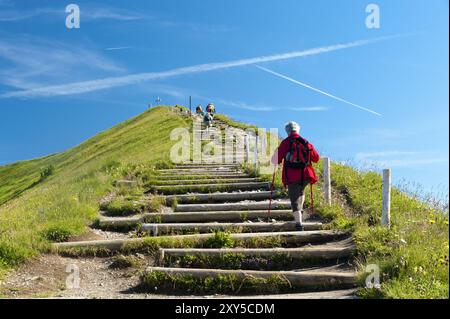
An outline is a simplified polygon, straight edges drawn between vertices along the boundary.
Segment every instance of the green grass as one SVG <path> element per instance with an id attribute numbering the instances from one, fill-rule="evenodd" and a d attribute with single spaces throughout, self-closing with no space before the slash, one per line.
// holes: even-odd
<path id="1" fill-rule="evenodd" d="M 290 282 L 281 276 L 274 276 L 267 279 L 256 278 L 251 276 L 247 276 L 241 279 L 233 275 L 220 275 L 216 277 L 200 278 L 188 275 L 174 275 L 156 271 L 146 272 L 141 275 L 141 289 L 157 292 L 178 292 L 198 294 L 215 293 L 230 294 L 249 293 L 272 294 L 283 292 L 287 292 L 291 290 Z"/>
<path id="2" fill-rule="evenodd" d="M 126 256 L 122 255 L 117 255 L 112 258 L 112 261 L 108 268 L 115 269 L 136 268 L 142 265 L 143 264 L 143 260 L 139 259 L 138 257 L 130 255 Z"/>
<path id="3" fill-rule="evenodd" d="M 168 107 L 159 107 L 147 111 L 140 115 L 99 134 L 83 143 L 67 151 L 34 160 L 20 162 L 0 167 L 0 273 L 17 266 L 26 259 L 47 250 L 51 241 L 63 241 L 71 236 L 83 234 L 87 230 L 87 226 L 98 217 L 98 202 L 105 195 L 114 190 L 113 183 L 116 179 L 135 178 L 141 171 L 150 176 L 140 176 L 144 180 L 152 175 L 147 168 L 158 162 L 168 162 L 170 147 L 174 142 L 170 142 L 170 131 L 176 127 L 190 127 L 190 119 L 178 115 Z"/>
<path id="4" fill-rule="evenodd" d="M 342 194 L 353 211 L 348 218 L 354 225 L 358 257 L 362 265 L 375 264 L 380 266 L 382 277 L 381 293 L 384 298 L 448 298 L 448 259 L 449 253 L 448 240 L 449 236 L 448 227 L 448 214 L 439 208 L 427 205 L 422 201 L 395 188 L 392 193 L 391 230 L 387 230 L 381 227 L 382 179 L 379 174 L 372 172 L 359 172 L 347 166 L 336 164 L 332 166 L 334 187 Z M 373 292 L 362 288 L 359 295 L 369 298 Z"/>
<path id="5" fill-rule="evenodd" d="M 234 241 L 230 235 L 230 233 L 221 231 L 216 231 L 212 237 L 208 238 L 204 244 L 205 249 L 206 248 L 229 248 L 234 246 Z"/>
<path id="6" fill-rule="evenodd" d="M 361 272 L 365 271 L 366 265 L 373 264 L 379 265 L 381 273 L 381 290 L 366 289 L 364 280 L 361 280 L 358 294 L 364 298 L 448 298 L 449 244 L 448 212 L 438 207 L 426 204 L 423 200 L 394 188 L 392 192 L 391 221 L 392 227 L 389 231 L 381 226 L 382 196 L 382 177 L 376 172 L 358 170 L 348 166 L 339 164 L 332 164 L 333 205 L 325 206 L 322 189 L 322 161 L 315 165 L 320 182 L 314 186 L 314 212 L 329 222 L 328 228 L 352 231 L 357 246 L 356 260 Z M 311 207 L 309 186 L 306 193 L 305 207 Z M 281 170 L 278 169 L 275 185 L 281 187 Z M 269 181 L 272 177 L 267 175 L 262 177 Z"/>
<path id="7" fill-rule="evenodd" d="M 304 267 L 317 265 L 319 260 L 303 260 L 301 261 L 295 260 L 287 254 L 283 253 L 278 253 L 271 256 L 245 256 L 244 254 L 234 253 L 228 253 L 215 256 L 199 255 L 187 255 L 179 257 L 166 257 L 164 261 L 164 267 L 198 268 L 209 269 L 239 269 L 252 270 L 275 271 L 294 269 L 298 269 Z"/>
<path id="8" fill-rule="evenodd" d="M 108 216 L 126 216 L 145 213 L 146 212 L 157 212 L 161 206 L 165 205 L 165 198 L 157 196 L 152 196 L 144 198 L 122 196 L 118 196 L 107 202 L 101 204 L 100 207 Z"/>

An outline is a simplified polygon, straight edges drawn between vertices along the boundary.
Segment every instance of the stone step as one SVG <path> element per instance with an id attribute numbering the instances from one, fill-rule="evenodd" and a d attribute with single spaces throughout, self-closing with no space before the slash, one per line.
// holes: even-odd
<path id="1" fill-rule="evenodd" d="M 123 231 L 132 229 L 143 224 L 157 221 L 160 223 L 195 223 L 218 222 L 238 222 L 264 220 L 291 221 L 293 220 L 293 213 L 289 210 L 274 210 L 269 216 L 267 211 L 263 210 L 257 211 L 224 211 L 192 212 L 180 213 L 182 212 L 172 213 L 149 213 L 128 217 L 104 217 L 100 218 L 97 224 L 98 228 L 106 230 L 114 230 Z M 308 222 L 308 217 L 305 213 L 304 220 Z"/>
<path id="2" fill-rule="evenodd" d="M 341 240 L 348 235 L 342 232 L 327 230 L 321 230 L 319 231 L 287 232 L 247 233 L 236 233 L 230 234 L 230 238 L 239 242 L 239 244 L 254 244 L 255 240 L 278 240 L 281 245 L 301 245 L 317 243 L 322 243 L 339 240 Z M 113 239 L 107 240 L 82 241 L 74 242 L 55 243 L 51 245 L 52 252 L 59 252 L 68 249 L 97 249 L 113 251 L 119 251 L 123 249 L 131 250 L 132 248 L 139 249 L 141 245 L 145 245 L 149 243 L 149 237 L 143 237 L 141 238 Z M 185 240 L 200 246 L 211 237 L 215 236 L 214 232 L 209 234 L 180 235 L 170 236 L 163 236 L 156 238 L 161 242 L 172 242 L 179 245 L 180 241 Z"/>
<path id="3" fill-rule="evenodd" d="M 357 282 L 357 273 L 354 271 L 330 271 L 326 270 L 320 271 L 268 271 L 246 270 L 197 269 L 153 267 L 149 267 L 144 273 L 141 278 L 141 285 L 144 289 L 147 287 L 153 291 L 155 287 L 151 274 L 153 272 L 169 275 L 168 280 L 172 280 L 177 277 L 185 277 L 194 278 L 200 280 L 209 279 L 219 279 L 223 282 L 225 278 L 233 278 L 233 282 L 227 288 L 233 291 L 253 279 L 266 280 L 273 282 L 275 278 L 290 291 L 302 289 L 322 290 L 333 288 L 348 288 L 355 287 Z M 252 288 L 259 290 L 266 288 L 267 282 L 257 282 L 252 282 Z M 172 284 L 169 281 L 168 285 Z"/>
<path id="4" fill-rule="evenodd" d="M 195 173 L 197 174 L 166 174 L 157 176 L 157 179 L 162 181 L 167 180 L 185 179 L 188 178 L 194 180 L 217 180 L 228 179 L 245 178 L 249 178 L 251 177 L 247 174 L 243 173 L 227 174 L 216 174 L 212 175 L 206 174 L 201 174 Z"/>
<path id="5" fill-rule="evenodd" d="M 222 162 L 216 163 L 218 162 L 214 163 L 212 159 L 205 159 L 202 163 L 203 167 L 186 167 L 180 168 L 176 167 L 172 168 L 166 168 L 157 170 L 158 173 L 177 172 L 185 172 L 183 171 L 192 172 L 205 172 L 203 171 L 220 173 L 223 172 L 235 172 L 239 171 L 240 167 L 236 167 L 238 165 L 233 163 L 231 164 L 237 165 L 233 167 L 232 166 L 228 167 L 216 166 L 218 167 L 205 167 L 206 165 L 209 166 L 213 164 L 218 164 Z M 210 163 L 207 163 L 208 160 L 210 160 Z M 217 160 L 219 161 L 222 159 L 220 158 Z"/>
<path id="6" fill-rule="evenodd" d="M 201 173 L 206 172 L 217 173 L 215 172 L 221 173 L 225 172 L 226 173 L 235 173 L 239 172 L 238 169 L 230 168 L 220 168 L 222 167 L 214 168 L 208 168 L 202 167 L 204 168 L 179 168 L 163 169 L 157 170 L 157 173 L 161 174 L 168 173 L 177 173 L 182 172 L 180 173 L 189 172 L 203 172 Z"/>
<path id="7" fill-rule="evenodd" d="M 172 195 L 166 196 L 166 201 L 169 206 L 171 206 L 171 203 L 175 201 L 179 204 L 196 203 L 228 202 L 237 202 L 245 200 L 269 200 L 271 191 L 254 191 L 252 192 L 237 192 L 215 193 L 204 194 L 202 193 L 194 193 L 182 195 Z M 275 190 L 272 194 L 272 198 L 275 199 L 280 197 L 281 193 Z"/>
<path id="8" fill-rule="evenodd" d="M 272 232 L 295 231 L 295 222 L 258 222 L 252 223 L 248 222 L 234 223 L 220 223 L 217 222 L 213 223 L 169 223 L 161 224 L 163 223 L 143 224 L 140 229 L 142 232 L 146 232 L 156 236 L 181 232 L 189 232 L 208 233 L 214 231 L 248 232 Z M 303 223 L 306 231 L 318 230 L 322 229 L 322 223 L 314 222 Z"/>
<path id="9" fill-rule="evenodd" d="M 242 145 L 236 144 L 227 140 L 223 140 L 218 143 L 210 142 L 205 146 L 198 151 L 202 152 L 198 155 L 207 158 L 219 157 L 224 156 L 245 156 L 246 152 Z M 212 150 L 215 149 L 214 153 L 209 153 L 214 151 Z"/>
<path id="10" fill-rule="evenodd" d="M 177 175 L 208 175 L 213 177 L 215 176 L 230 175 L 234 175 L 241 174 L 244 172 L 237 170 L 214 170 L 196 169 L 190 170 L 184 169 L 178 170 L 180 169 L 172 169 L 174 170 L 169 170 L 157 173 L 158 175 L 156 176 Z"/>
<path id="11" fill-rule="evenodd" d="M 145 220 L 150 223 L 156 222 L 167 223 L 180 223 L 215 222 L 243 222 L 248 220 L 255 221 L 253 220 L 264 219 L 286 220 L 290 221 L 293 220 L 293 215 L 291 210 L 275 210 L 271 212 L 270 217 L 267 210 L 251 210 L 249 211 L 214 211 L 192 212 L 159 213 L 150 213 L 145 215 Z"/>
<path id="12" fill-rule="evenodd" d="M 201 248 L 160 248 L 157 259 L 160 266 L 167 259 L 189 256 L 222 257 L 230 254 L 243 256 L 244 257 L 271 257 L 277 255 L 283 255 L 295 261 L 325 260 L 345 259 L 351 257 L 355 249 L 354 244 L 340 244 L 339 242 L 333 244 L 312 246 L 293 248 L 225 248 L 219 249 Z"/>
<path id="13" fill-rule="evenodd" d="M 98 221 L 96 227 L 100 229 L 114 231 L 127 231 L 132 229 L 145 222 L 145 214 L 129 217 L 101 217 Z"/>
<path id="14" fill-rule="evenodd" d="M 240 296 L 220 295 L 208 296 L 205 298 L 212 299 L 237 299 L 270 300 L 275 299 L 290 300 L 288 299 L 297 300 L 310 300 L 329 299 L 333 300 L 344 299 L 355 299 L 359 298 L 356 296 L 357 288 L 351 288 L 349 289 L 344 289 L 313 292 L 294 293 L 280 294 L 253 295 L 238 295 Z M 180 298 L 179 296 L 175 298 Z"/>
<path id="15" fill-rule="evenodd" d="M 208 184 L 216 184 L 243 183 L 258 182 L 262 181 L 258 178 L 228 178 L 224 179 L 213 179 L 215 180 L 208 179 Z M 199 184 L 200 182 L 199 180 L 195 179 L 186 180 L 180 179 L 174 179 L 172 180 L 159 180 L 154 183 L 155 186 L 174 185 L 178 185 L 182 184 L 186 185 L 193 184 Z"/>
<path id="16" fill-rule="evenodd" d="M 215 164 L 209 164 L 207 165 L 199 163 L 196 164 L 194 163 L 191 164 L 177 164 L 172 168 L 175 169 L 200 169 L 219 168 L 239 169 L 240 169 L 240 166 L 235 164 L 223 164 L 219 163 Z"/>
<path id="17" fill-rule="evenodd" d="M 240 137 L 236 140 L 229 137 L 226 138 L 222 137 L 218 138 L 215 136 L 213 137 L 208 134 L 201 134 L 199 133 L 194 136 L 198 143 L 200 141 L 202 142 L 218 144 L 221 146 L 222 144 L 229 143 L 229 147 L 233 146 L 233 147 L 238 149 L 239 150 L 245 150 L 245 139 Z M 254 144 L 254 140 L 250 142 Z"/>
<path id="18" fill-rule="evenodd" d="M 202 160 L 202 164 L 203 163 L 206 165 L 208 165 L 213 162 L 215 163 L 220 162 L 228 164 L 232 164 L 241 166 L 247 162 L 246 158 L 243 156 L 236 157 L 236 156 L 229 156 L 222 158 L 221 158 L 218 160 L 210 160 L 206 159 Z"/>
<path id="19" fill-rule="evenodd" d="M 270 182 L 252 182 L 250 183 L 239 183 L 217 184 L 203 184 L 185 185 L 167 186 L 169 185 L 161 186 L 151 186 L 148 191 L 153 191 L 158 193 L 167 195 L 184 194 L 190 192 L 212 192 L 223 191 L 256 190 L 270 190 Z"/>
<path id="20" fill-rule="evenodd" d="M 225 136 L 229 137 L 227 138 L 235 137 L 243 141 L 245 138 L 245 136 L 239 132 L 233 131 L 227 133 L 229 134 L 225 134 L 219 135 L 217 130 L 213 130 L 209 132 L 201 130 L 195 130 L 194 132 L 194 136 L 198 137 L 202 137 L 205 139 L 219 139 L 224 137 Z"/>
<path id="21" fill-rule="evenodd" d="M 246 154 L 246 150 L 241 147 L 238 143 L 237 148 L 235 143 L 232 145 L 230 141 L 223 140 L 219 144 L 211 142 L 210 141 L 207 145 L 198 151 L 202 152 L 197 156 L 199 156 L 210 159 L 216 157 L 220 158 L 222 156 L 243 156 Z M 216 152 L 212 150 L 214 149 L 218 151 Z M 211 153 L 211 152 L 215 152 L 216 153 Z M 219 164 L 221 163 L 216 163 Z"/>
<path id="22" fill-rule="evenodd" d="M 175 211 L 178 212 L 189 212 L 222 211 L 239 210 L 237 211 L 256 210 L 268 210 L 269 206 L 269 201 L 249 201 L 247 202 L 230 203 L 214 204 L 181 204 L 176 206 Z M 290 201 L 282 200 L 273 200 L 272 203 L 272 210 L 283 210 L 290 209 L 291 205 Z"/>
<path id="23" fill-rule="evenodd" d="M 239 167 L 237 168 L 233 168 L 237 170 L 241 169 L 242 164 L 245 162 L 246 158 L 245 154 L 228 154 L 224 155 L 220 154 L 219 156 L 215 157 L 205 157 L 201 159 L 201 164 L 204 165 L 220 164 L 221 163 L 228 165 L 235 165 Z M 198 169 L 203 169 L 201 168 L 195 168 Z M 234 169 L 230 167 L 229 169 Z M 251 156 L 250 159 L 252 158 Z"/>
<path id="24" fill-rule="evenodd" d="M 245 175 L 245 173 L 238 171 L 215 171 L 205 170 L 201 171 L 199 170 L 195 171 L 191 171 L 185 170 L 183 171 L 172 170 L 158 174 L 158 177 L 171 176 L 181 176 L 185 175 L 192 176 L 197 176 L 199 175 L 204 176 L 208 176 L 212 178 L 223 176 L 227 176 L 236 177 L 240 176 Z"/>

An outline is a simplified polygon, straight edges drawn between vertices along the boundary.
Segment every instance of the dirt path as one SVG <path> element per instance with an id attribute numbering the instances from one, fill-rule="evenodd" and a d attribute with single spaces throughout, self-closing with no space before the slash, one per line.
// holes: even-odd
<path id="1" fill-rule="evenodd" d="M 148 298 L 147 294 L 135 293 L 129 290 L 137 286 L 139 279 L 139 270 L 130 268 L 121 270 L 110 268 L 116 258 L 109 258 L 83 257 L 73 258 L 52 254 L 45 254 L 26 261 L 19 269 L 8 274 L 0 285 L 0 296 L 7 298 L 106 298 Z M 91 230 L 83 236 L 72 238 L 71 241 L 129 238 L 129 234 Z M 153 264 L 152 260 L 138 254 L 134 258 L 142 260 L 141 266 L 149 266 Z M 79 286 L 72 288 L 76 272 L 79 272 Z"/>

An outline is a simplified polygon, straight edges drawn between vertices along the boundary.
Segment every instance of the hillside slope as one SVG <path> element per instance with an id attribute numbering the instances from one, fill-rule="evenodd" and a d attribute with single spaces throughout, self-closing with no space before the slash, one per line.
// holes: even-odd
<path id="1" fill-rule="evenodd" d="M 48 239 L 53 237 L 77 235 L 85 231 L 87 223 L 92 222 L 97 216 L 99 198 L 106 193 L 111 186 L 111 176 L 104 172 L 109 165 L 119 162 L 123 165 L 153 162 L 167 158 L 171 143 L 169 138 L 172 128 L 189 126 L 188 120 L 176 114 L 166 107 L 159 107 L 147 111 L 108 130 L 67 151 L 39 159 L 11 164 L 0 168 L 0 270 L 15 266 L 26 258 L 34 255 L 48 246 Z"/>
<path id="2" fill-rule="evenodd" d="M 99 200 L 111 191 L 114 180 L 132 172 L 150 170 L 157 161 L 167 162 L 171 143 L 169 139 L 171 130 L 176 127 L 185 127 L 190 125 L 189 119 L 173 112 L 174 108 L 158 107 L 112 128 L 65 152 L 39 159 L 12 164 L 0 168 L 0 271 L 20 265 L 26 259 L 46 250 L 51 242 L 64 241 L 73 236 L 82 234 L 87 230 L 87 226 L 98 218 Z M 386 230 L 380 226 L 381 208 L 381 177 L 375 172 L 361 172 L 344 165 L 332 164 L 333 206 L 324 205 L 320 182 L 315 187 L 314 198 L 316 212 L 333 227 L 352 232 L 357 245 L 356 257 L 360 264 L 360 271 L 364 273 L 366 264 L 379 265 L 381 273 L 382 290 L 364 289 L 364 280 L 362 275 L 360 296 L 367 297 L 408 298 L 448 298 L 448 214 L 426 204 L 396 189 L 392 193 L 392 230 Z M 231 126 L 246 127 L 241 123 L 232 121 L 225 117 L 220 118 Z M 316 166 L 320 178 L 322 162 Z M 259 176 L 263 179 L 271 181 L 271 176 Z M 121 210 L 130 203 L 121 203 Z"/>

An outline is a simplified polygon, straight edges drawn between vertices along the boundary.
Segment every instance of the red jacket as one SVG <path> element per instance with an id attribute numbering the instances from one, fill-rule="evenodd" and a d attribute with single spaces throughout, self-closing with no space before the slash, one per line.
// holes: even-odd
<path id="1" fill-rule="evenodd" d="M 302 176 L 304 181 L 314 185 L 317 181 L 317 177 L 313 168 L 311 164 L 303 169 L 294 168 L 290 168 L 285 167 L 284 159 L 288 152 L 290 147 L 290 139 L 300 137 L 300 134 L 293 132 L 289 137 L 282 141 L 280 145 L 273 155 L 272 160 L 272 164 L 281 164 L 283 161 L 283 168 L 282 181 L 285 186 L 295 183 L 302 182 Z M 310 153 L 310 162 L 317 163 L 320 159 L 319 155 L 312 144 L 307 143 Z"/>

